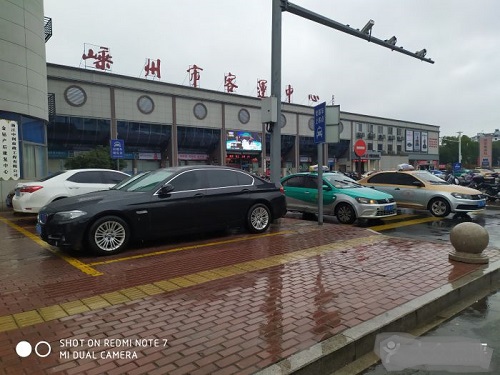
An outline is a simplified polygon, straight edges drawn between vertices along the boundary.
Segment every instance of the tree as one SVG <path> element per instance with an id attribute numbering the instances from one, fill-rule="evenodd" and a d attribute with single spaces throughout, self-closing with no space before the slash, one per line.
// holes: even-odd
<path id="1" fill-rule="evenodd" d="M 458 161 L 459 154 L 458 149 L 458 136 L 446 136 L 442 138 L 442 143 L 439 148 L 440 164 L 445 164 L 452 165 Z M 472 168 L 476 167 L 479 154 L 479 144 L 464 134 L 461 138 L 461 146 L 462 166 L 465 168 Z"/>
<path id="2" fill-rule="evenodd" d="M 65 167 L 69 169 L 94 168 L 116 169 L 116 160 L 112 159 L 110 155 L 109 147 L 97 146 L 95 149 L 85 152 L 79 154 L 69 159 L 65 163 Z M 127 165 L 126 161 L 119 159 L 119 164 L 120 170 L 124 169 Z"/>

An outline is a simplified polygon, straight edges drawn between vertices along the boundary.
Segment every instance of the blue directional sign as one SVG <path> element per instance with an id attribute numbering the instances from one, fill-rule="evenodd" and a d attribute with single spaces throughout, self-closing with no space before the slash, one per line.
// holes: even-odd
<path id="1" fill-rule="evenodd" d="M 110 141 L 110 155 L 112 159 L 123 159 L 125 154 L 124 149 L 124 140 L 120 139 L 113 139 L 111 140 Z"/>
<path id="2" fill-rule="evenodd" d="M 314 107 L 314 140 L 315 144 L 320 144 L 325 142 L 326 136 L 326 127 L 325 122 L 326 116 L 326 102 L 324 102 Z"/>
<path id="3" fill-rule="evenodd" d="M 461 163 L 457 162 L 456 161 L 453 165 L 453 172 L 460 172 L 462 168 L 462 167 Z"/>

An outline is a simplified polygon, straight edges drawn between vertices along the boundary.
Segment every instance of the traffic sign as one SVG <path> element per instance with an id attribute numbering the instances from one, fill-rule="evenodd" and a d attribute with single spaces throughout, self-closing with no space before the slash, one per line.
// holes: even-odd
<path id="1" fill-rule="evenodd" d="M 315 144 L 324 143 L 326 138 L 326 123 L 325 119 L 326 111 L 326 102 L 324 102 L 314 107 L 314 140 Z"/>
<path id="2" fill-rule="evenodd" d="M 359 157 L 363 156 L 366 152 L 367 148 L 365 140 L 359 139 L 355 142 L 354 147 L 354 153 Z"/>
<path id="3" fill-rule="evenodd" d="M 112 159 L 123 159 L 124 157 L 124 140 L 120 139 L 114 139 L 110 140 L 110 155 Z"/>

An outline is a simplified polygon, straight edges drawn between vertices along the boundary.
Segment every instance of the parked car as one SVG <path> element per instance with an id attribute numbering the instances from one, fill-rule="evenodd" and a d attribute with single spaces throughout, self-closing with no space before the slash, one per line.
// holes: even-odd
<path id="1" fill-rule="evenodd" d="M 272 221 L 286 215 L 286 200 L 281 187 L 238 169 L 220 166 L 185 166 L 159 169 L 135 176 L 109 190 L 91 193 L 53 202 L 41 209 L 38 215 L 37 230 L 43 240 L 57 247 L 79 249 L 88 248 L 98 255 L 114 254 L 126 248 L 131 240 L 146 240 L 173 235 L 246 226 L 251 233 L 261 233 L 268 229 Z"/>
<path id="2" fill-rule="evenodd" d="M 397 215 L 397 208 L 394 199 L 391 195 L 361 186 L 350 178 L 339 173 L 323 173 L 323 200 L 324 214 L 336 216 L 339 222 L 345 224 L 352 224 L 357 218 L 373 219 Z M 287 200 L 287 210 L 305 213 L 318 213 L 318 173 L 304 173 L 290 175 L 281 180 Z"/>
<path id="3" fill-rule="evenodd" d="M 17 212 L 28 213 L 38 213 L 40 208 L 51 202 L 64 198 L 101 190 L 107 190 L 128 177 L 129 175 L 119 171 L 104 169 L 72 169 L 74 170 L 61 171 L 34 182 L 26 182 L 18 183 L 15 189 L 15 193 L 12 199 L 13 210 Z"/>
<path id="4" fill-rule="evenodd" d="M 393 195 L 399 207 L 429 210 L 431 214 L 437 217 L 444 217 L 452 213 L 464 213 L 483 210 L 486 204 L 486 200 L 479 190 L 448 183 L 442 179 L 433 175 L 427 171 L 419 170 L 399 170 L 397 171 L 386 171 L 380 172 L 358 181 L 362 185 L 373 188 L 387 193 Z"/>

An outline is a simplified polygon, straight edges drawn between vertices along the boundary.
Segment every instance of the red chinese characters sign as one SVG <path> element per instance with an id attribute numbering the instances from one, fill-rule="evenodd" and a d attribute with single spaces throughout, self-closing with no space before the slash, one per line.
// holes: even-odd
<path id="1" fill-rule="evenodd" d="M 290 103 L 291 103 L 291 97 L 294 91 L 292 86 L 290 85 L 288 85 L 285 90 L 285 93 L 287 97 L 287 102 Z"/>
<path id="2" fill-rule="evenodd" d="M 235 75 L 229 72 L 229 73 L 225 75 L 225 79 L 224 86 L 226 90 L 226 92 L 231 93 L 229 92 L 234 92 L 235 88 L 239 88 L 238 87 L 235 83 L 236 77 Z"/>
<path id="3" fill-rule="evenodd" d="M 145 73 L 146 71 L 145 75 L 147 78 L 150 74 L 153 78 L 155 77 L 159 79 L 161 78 L 161 63 L 160 59 L 153 60 L 149 58 L 148 58 L 144 67 Z"/>
<path id="4" fill-rule="evenodd" d="M 267 80 L 261 79 L 257 81 L 257 97 L 260 98 L 264 98 L 266 93 L 267 87 Z"/>
<path id="5" fill-rule="evenodd" d="M 92 63 L 95 69 L 104 70 L 111 70 L 111 65 L 113 64 L 112 57 L 109 53 L 109 47 L 87 48 L 87 43 L 84 46 L 84 53 L 81 58 L 86 61 L 87 60 L 94 60 Z M 94 51 L 98 49 L 97 53 Z M 87 65 L 85 62 L 85 68 Z M 91 46 L 94 47 L 96 46 Z"/>
<path id="6" fill-rule="evenodd" d="M 198 87 L 198 83 L 200 79 L 200 71 L 204 70 L 203 69 L 195 64 L 195 65 L 188 67 L 190 68 L 186 71 L 190 74 L 190 80 L 192 87 Z"/>

